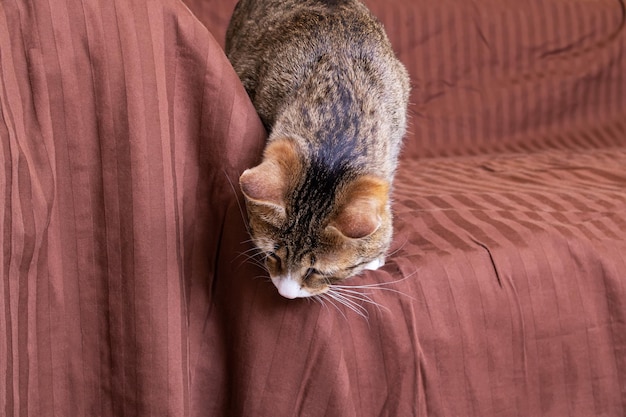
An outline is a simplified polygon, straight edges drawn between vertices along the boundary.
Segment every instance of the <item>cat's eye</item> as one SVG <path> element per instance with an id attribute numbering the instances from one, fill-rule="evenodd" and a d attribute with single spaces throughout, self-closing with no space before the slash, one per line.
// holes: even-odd
<path id="1" fill-rule="evenodd" d="M 278 267 L 280 264 L 280 259 L 276 253 L 272 252 L 270 252 L 266 254 L 266 262 L 271 265 L 275 267 Z"/>
<path id="2" fill-rule="evenodd" d="M 321 273 L 321 272 L 314 268 L 308 268 L 306 273 L 305 275 L 305 279 L 307 279 L 314 275 L 322 276 L 325 275 Z"/>

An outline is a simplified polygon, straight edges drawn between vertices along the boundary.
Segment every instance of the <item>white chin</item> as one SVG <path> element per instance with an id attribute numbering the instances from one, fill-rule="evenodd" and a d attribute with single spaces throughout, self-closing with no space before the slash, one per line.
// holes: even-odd
<path id="1" fill-rule="evenodd" d="M 365 265 L 364 269 L 369 270 L 376 270 L 383 266 L 385 262 L 384 263 L 384 258 L 377 258 Z"/>
<path id="2" fill-rule="evenodd" d="M 279 294 L 286 298 L 291 299 L 300 298 L 304 298 L 313 296 L 314 295 L 301 287 L 300 283 L 291 278 L 292 277 L 286 276 L 288 277 L 273 277 L 272 281 L 278 290 Z"/>

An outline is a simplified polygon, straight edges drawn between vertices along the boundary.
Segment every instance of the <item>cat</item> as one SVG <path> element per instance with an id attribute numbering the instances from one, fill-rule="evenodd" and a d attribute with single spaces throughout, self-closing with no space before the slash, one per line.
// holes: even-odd
<path id="1" fill-rule="evenodd" d="M 407 71 L 396 57 L 382 26 L 365 6 L 356 0 L 240 0 L 236 6 L 227 31 L 225 51 L 269 133 L 261 164 L 243 172 L 239 180 L 246 204 L 252 241 L 262 253 L 271 279 L 281 295 L 290 299 L 323 295 L 344 280 L 367 269 L 376 269 L 383 265 L 392 237 L 391 188 L 403 137 L 405 133 L 410 85 Z"/>

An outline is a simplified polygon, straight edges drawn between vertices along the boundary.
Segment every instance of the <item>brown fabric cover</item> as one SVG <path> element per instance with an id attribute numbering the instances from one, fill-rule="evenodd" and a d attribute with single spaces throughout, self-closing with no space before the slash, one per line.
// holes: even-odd
<path id="1" fill-rule="evenodd" d="M 260 269 L 244 257 L 249 247 L 236 187 L 238 173 L 259 161 L 265 132 L 220 47 L 234 0 L 188 0 L 187 5 L 171 0 L 6 0 L 0 3 L 0 262 L 3 280 L 0 289 L 0 411 L 9 416 L 620 416 L 626 413 L 626 136 L 625 33 L 620 26 L 619 1 L 367 1 L 385 25 L 413 80 L 412 121 L 395 186 L 396 233 L 391 255 L 383 268 L 353 280 L 354 285 L 389 283 L 380 289 L 363 289 L 380 307 L 364 304 L 367 320 L 346 308 L 281 298 Z"/>
<path id="2" fill-rule="evenodd" d="M 220 236 L 229 232 L 224 219 L 237 205 L 228 177 L 236 182 L 242 167 L 255 164 L 263 145 L 264 131 L 245 93 L 219 45 L 183 4 L 173 1 L 6 1 L 0 2 L 0 230 L 3 285 L 0 290 L 0 361 L 0 416 L 188 416 L 213 415 L 207 403 L 215 401 L 213 384 L 224 376 L 223 330 L 212 302 Z"/>

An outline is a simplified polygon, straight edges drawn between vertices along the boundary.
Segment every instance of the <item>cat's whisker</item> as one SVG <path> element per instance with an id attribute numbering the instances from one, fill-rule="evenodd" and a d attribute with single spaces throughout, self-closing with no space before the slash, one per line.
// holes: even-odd
<path id="1" fill-rule="evenodd" d="M 335 284 L 332 286 L 342 289 L 354 289 L 371 290 L 375 290 L 386 291 L 398 294 L 408 296 L 406 297 L 412 298 L 406 294 L 401 291 L 391 288 L 385 288 L 384 285 L 342 285 L 340 286 Z"/>
<path id="2" fill-rule="evenodd" d="M 344 305 L 369 322 L 369 311 L 357 302 L 346 297 L 342 295 L 335 293 L 335 296 L 339 297 L 340 302 Z"/>
<path id="3" fill-rule="evenodd" d="M 252 277 L 252 280 L 264 279 L 265 281 L 271 283 L 271 279 L 266 275 L 257 275 Z"/>
<path id="4" fill-rule="evenodd" d="M 240 245 L 253 245 L 254 248 L 258 248 L 255 246 L 255 242 L 253 238 L 249 238 L 249 239 L 244 240 L 240 242 Z"/>
<path id="5" fill-rule="evenodd" d="M 266 272 L 269 272 L 265 263 L 260 260 L 256 258 L 252 257 L 242 261 L 239 265 L 240 268 L 244 263 L 248 263 L 256 266 L 262 269 Z"/>
<path id="6" fill-rule="evenodd" d="M 262 260 L 264 258 L 263 254 L 264 255 L 262 251 L 247 251 L 248 253 L 244 252 L 240 252 L 235 259 L 240 259 L 243 255 L 245 261 L 248 261 L 252 259 Z"/>
<path id="7" fill-rule="evenodd" d="M 388 312 L 392 311 L 386 306 L 375 301 L 366 293 L 344 289 L 335 288 L 334 291 L 341 293 L 344 297 L 353 299 L 354 300 L 358 300 L 374 306 L 378 309 L 379 312 L 382 312 L 383 309 Z"/>
<path id="8" fill-rule="evenodd" d="M 414 301 L 413 297 L 399 290 L 392 288 L 387 288 L 387 286 L 399 283 L 408 279 L 417 273 L 416 271 L 400 279 L 388 282 L 375 283 L 371 284 L 353 285 L 345 285 L 333 284 L 333 287 L 343 289 L 351 289 L 374 290 L 387 291 L 396 294 L 404 296 Z"/>
<path id="9" fill-rule="evenodd" d="M 245 264 L 250 264 L 255 265 L 262 268 L 262 269 L 266 270 L 266 267 L 264 263 L 260 260 L 256 258 L 250 258 L 242 260 L 239 264 L 239 267 L 243 266 Z"/>
<path id="10" fill-rule="evenodd" d="M 360 291 L 350 289 L 346 288 L 338 287 L 334 285 L 331 289 L 332 291 L 339 292 L 343 294 L 348 294 L 357 296 L 371 298 L 368 296 L 372 293 L 368 293 Z"/>
<path id="11" fill-rule="evenodd" d="M 243 256 L 247 258 L 245 259 L 248 260 L 251 258 L 255 258 L 263 254 L 263 252 L 257 248 L 252 248 L 243 252 L 239 252 L 235 258 L 232 260 L 234 261 L 238 259 Z"/>
<path id="12" fill-rule="evenodd" d="M 308 299 L 316 302 L 320 304 L 320 305 L 324 305 L 322 298 L 318 295 L 310 297 L 307 297 Z"/>
<path id="13" fill-rule="evenodd" d="M 234 260 L 236 260 L 242 257 L 244 257 L 243 262 L 250 261 L 255 261 L 262 262 L 264 259 L 263 252 L 251 253 L 240 252 Z"/>
<path id="14" fill-rule="evenodd" d="M 329 296 L 328 292 L 325 293 L 320 295 L 319 297 L 324 300 L 327 300 L 341 315 L 346 321 L 347 319 L 347 318 L 345 314 L 333 300 L 333 298 Z"/>
<path id="15" fill-rule="evenodd" d="M 311 296 L 313 297 L 307 297 L 306 299 L 308 303 L 317 303 L 328 310 L 328 308 L 320 297 L 316 296 Z"/>
<path id="16" fill-rule="evenodd" d="M 406 238 L 402 244 L 397 248 L 391 252 L 386 255 L 387 257 L 391 257 L 398 253 L 399 252 L 404 249 L 404 248 L 408 242 L 408 238 Z"/>
<path id="17" fill-rule="evenodd" d="M 254 246 L 240 253 L 243 254 L 247 254 L 253 252 L 257 252 L 255 253 L 260 254 L 264 252 L 256 246 Z"/>
<path id="18" fill-rule="evenodd" d="M 232 260 L 236 260 L 242 257 L 245 257 L 244 262 L 247 261 L 255 261 L 263 262 L 266 256 L 264 252 L 258 248 L 254 247 L 242 252 L 239 252 L 235 258 Z"/>
<path id="19" fill-rule="evenodd" d="M 223 172 L 226 177 L 235 197 L 243 223 L 249 235 L 250 233 L 251 235 L 251 231 L 246 219 L 248 219 L 247 218 L 244 213 L 243 209 L 239 200 L 238 194 L 233 183 L 225 169 L 223 169 Z"/>
<path id="20" fill-rule="evenodd" d="M 411 296 L 404 292 L 395 289 L 382 287 L 370 286 L 365 287 L 357 286 L 346 286 L 346 288 L 352 288 L 366 290 L 373 290 L 384 291 L 406 297 L 411 300 L 415 300 L 415 298 Z"/>
<path id="21" fill-rule="evenodd" d="M 242 241 L 239 243 L 244 244 L 253 243 L 254 241 L 254 240 L 251 236 L 250 238 Z"/>
<path id="22" fill-rule="evenodd" d="M 267 269 L 266 269 L 265 265 L 264 265 L 260 263 L 252 263 L 252 265 L 254 265 L 263 270 L 263 272 L 268 273 Z"/>
<path id="23" fill-rule="evenodd" d="M 369 319 L 369 315 L 366 309 L 357 302 L 351 299 L 346 297 L 343 295 L 336 292 L 331 289 L 326 294 L 333 299 L 351 310 L 360 316 L 367 320 Z"/>

